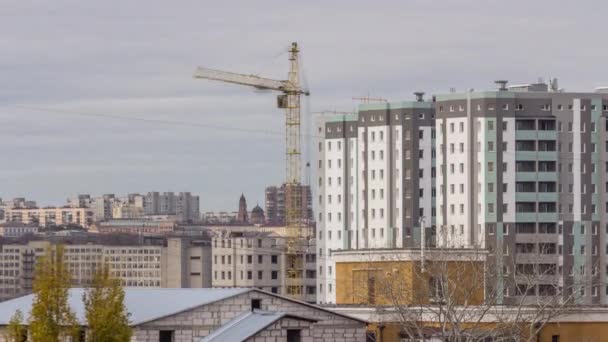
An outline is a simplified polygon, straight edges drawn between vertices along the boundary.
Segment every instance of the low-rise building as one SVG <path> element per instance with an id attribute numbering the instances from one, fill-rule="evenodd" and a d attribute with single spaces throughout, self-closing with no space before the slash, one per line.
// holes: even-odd
<path id="1" fill-rule="evenodd" d="M 126 311 L 130 313 L 129 321 L 133 329 L 132 342 L 184 342 L 199 341 L 203 342 L 230 341 L 288 341 L 319 342 L 330 341 L 361 342 L 366 341 L 366 321 L 338 313 L 313 305 L 255 289 L 144 289 L 126 288 L 124 301 Z M 0 329 L 4 330 L 15 311 L 19 310 L 25 314 L 27 323 L 34 298 L 33 294 L 0 303 Z M 83 330 L 87 329 L 82 289 L 71 289 L 69 293 L 69 304 Z M 4 341 L 5 335 L 0 330 L 0 341 Z"/>
<path id="2" fill-rule="evenodd" d="M 212 271 L 213 269 L 212 280 L 213 287 L 252 287 L 287 296 L 287 263 L 286 259 L 287 243 L 285 237 L 271 233 L 251 230 L 233 230 L 214 230 L 212 253 L 213 260 Z M 314 245 L 307 247 L 303 253 L 302 269 L 298 270 L 302 283 L 300 299 L 310 302 L 316 302 L 316 257 Z"/>
<path id="3" fill-rule="evenodd" d="M 91 227 L 91 231 L 102 234 L 114 234 L 116 233 L 142 235 L 165 235 L 170 234 L 175 230 L 177 223 L 171 220 L 160 220 L 138 219 L 114 219 L 110 220 L 104 221 L 94 223 Z"/>
<path id="4" fill-rule="evenodd" d="M 20 237 L 24 235 L 32 234 L 36 234 L 38 231 L 38 226 L 34 224 L 27 224 L 16 222 L 7 222 L 0 225 L 0 236 L 13 238 Z"/>
<path id="5" fill-rule="evenodd" d="M 111 275 L 120 280 L 124 287 L 163 287 L 176 288 L 211 287 L 211 245 L 208 237 L 204 235 L 184 237 L 146 238 L 128 235 L 88 235 L 78 236 L 54 236 L 16 240 L 0 240 L 0 300 L 14 297 L 32 292 L 32 282 L 35 275 L 35 263 L 37 258 L 45 254 L 48 249 L 53 249 L 59 244 L 64 245 L 65 261 L 71 273 L 73 287 L 81 287 L 89 285 L 95 272 L 104 264 L 109 265 Z"/>

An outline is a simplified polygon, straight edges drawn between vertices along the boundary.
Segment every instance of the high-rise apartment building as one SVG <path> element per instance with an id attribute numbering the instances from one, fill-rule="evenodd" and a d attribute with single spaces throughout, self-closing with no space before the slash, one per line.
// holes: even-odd
<path id="1" fill-rule="evenodd" d="M 200 211 L 199 196 L 194 196 L 189 192 L 181 192 L 177 195 L 172 192 L 158 193 L 160 192 L 149 192 L 144 198 L 144 213 L 147 215 L 175 215 L 179 221 L 189 222 L 194 221 L 201 221 Z"/>
<path id="2" fill-rule="evenodd" d="M 544 277 L 530 292 L 540 296 L 555 293 L 554 284 L 559 284 L 565 296 L 576 290 L 579 303 L 589 304 L 608 303 L 608 288 L 598 286 L 600 279 L 606 279 L 606 252 L 608 228 L 608 93 L 604 90 L 585 93 L 565 92 L 557 89 L 556 82 L 519 85 L 506 87 L 506 81 L 498 81 L 499 89 L 487 92 L 472 92 L 437 95 L 436 102 L 438 136 L 437 221 L 439 245 L 451 247 L 481 246 L 489 249 L 506 301 L 518 295 L 522 275 L 542 272 Z"/>
<path id="3" fill-rule="evenodd" d="M 335 303 L 335 263 L 331 256 L 331 250 L 408 247 L 420 245 L 420 230 L 421 222 L 429 236 L 433 230 L 435 211 L 434 201 L 435 193 L 434 179 L 435 175 L 435 121 L 433 105 L 418 94 L 417 101 L 360 105 L 358 114 L 323 116 L 317 118 L 316 127 L 318 139 L 317 146 L 315 196 L 318 248 L 318 283 L 319 303 Z"/>
<path id="4" fill-rule="evenodd" d="M 331 303 L 335 298 L 333 250 L 344 249 L 417 247 L 420 240 L 420 222 L 429 229 L 424 231 L 440 248 L 483 248 L 488 250 L 488 264 L 505 303 L 517 300 L 522 294 L 524 278 L 534 275 L 537 282 L 525 292 L 530 297 L 553 295 L 574 296 L 579 304 L 608 304 L 608 289 L 602 281 L 607 276 L 608 210 L 608 88 L 603 88 L 593 92 L 566 92 L 558 88 L 556 82 L 506 86 L 506 81 L 498 81 L 499 88 L 492 91 L 474 91 L 436 95 L 429 101 L 361 105 L 356 115 L 321 117 L 316 125 L 319 133 L 315 199 L 318 233 L 319 301 Z"/>

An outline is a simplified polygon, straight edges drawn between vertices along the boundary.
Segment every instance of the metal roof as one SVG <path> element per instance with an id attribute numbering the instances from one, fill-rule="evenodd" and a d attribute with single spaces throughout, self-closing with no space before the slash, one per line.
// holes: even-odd
<path id="1" fill-rule="evenodd" d="M 233 342 L 244 341 L 248 339 L 267 327 L 285 317 L 316 322 L 317 320 L 291 315 L 280 312 L 266 312 L 257 310 L 255 311 L 250 311 L 236 317 L 209 334 L 198 341 L 203 342 L 210 342 L 233 341 Z"/>
<path id="2" fill-rule="evenodd" d="M 129 322 L 133 325 L 137 325 L 175 314 L 251 291 L 249 288 L 201 288 L 197 289 L 159 288 L 150 289 L 138 288 L 125 288 L 125 303 L 126 311 L 130 313 Z M 7 325 L 12 315 L 19 309 L 27 319 L 31 310 L 34 295 L 27 295 L 0 303 L 0 325 Z M 84 305 L 82 299 L 85 290 L 81 288 L 71 288 L 69 292 L 68 302 L 80 323 L 86 322 Z"/>

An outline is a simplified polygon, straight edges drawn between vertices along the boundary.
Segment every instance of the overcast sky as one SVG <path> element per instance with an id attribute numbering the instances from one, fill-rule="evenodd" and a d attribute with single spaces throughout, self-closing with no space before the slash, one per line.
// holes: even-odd
<path id="1" fill-rule="evenodd" d="M 280 78 L 287 76 L 286 50 L 291 41 L 300 42 L 306 77 L 312 94 L 308 112 L 327 110 L 352 110 L 357 104 L 350 98 L 369 94 L 395 101 L 413 99 L 412 92 L 442 93 L 455 89 L 491 89 L 495 79 L 509 79 L 513 84 L 534 81 L 539 77 L 559 77 L 561 88 L 586 91 L 608 83 L 606 23 L 607 1 L 299 1 L 81 1 L 48 1 L 0 0 L 0 198 L 27 197 L 44 204 L 62 204 L 69 195 L 158 191 L 190 191 L 201 195 L 201 210 L 236 210 L 241 192 L 246 194 L 251 209 L 258 201 L 262 206 L 264 186 L 281 183 L 284 178 L 284 154 L 283 117 L 272 94 L 259 94 L 245 88 L 191 78 L 197 65 Z M 128 120 L 119 117 L 150 119 L 154 121 Z"/>

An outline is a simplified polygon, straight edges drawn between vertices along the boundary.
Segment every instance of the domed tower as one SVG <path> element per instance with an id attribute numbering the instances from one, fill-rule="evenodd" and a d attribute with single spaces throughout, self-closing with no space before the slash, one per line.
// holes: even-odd
<path id="1" fill-rule="evenodd" d="M 239 209 L 238 213 L 237 220 L 240 223 L 248 223 L 248 214 L 246 200 L 243 194 L 242 194 L 239 201 Z"/>
<path id="2" fill-rule="evenodd" d="M 257 205 L 252 209 L 251 216 L 251 222 L 249 223 L 256 224 L 264 224 L 265 222 L 265 217 L 264 210 L 258 205 Z"/>

